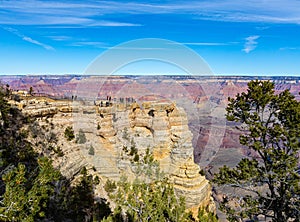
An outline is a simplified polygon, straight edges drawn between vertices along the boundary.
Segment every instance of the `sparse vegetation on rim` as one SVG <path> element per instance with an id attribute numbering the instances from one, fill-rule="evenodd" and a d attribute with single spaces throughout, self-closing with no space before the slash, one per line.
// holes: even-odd
<path id="1" fill-rule="evenodd" d="M 73 128 L 70 126 L 66 127 L 66 128 L 64 132 L 64 134 L 68 141 L 70 141 L 74 139 L 75 137 Z"/>

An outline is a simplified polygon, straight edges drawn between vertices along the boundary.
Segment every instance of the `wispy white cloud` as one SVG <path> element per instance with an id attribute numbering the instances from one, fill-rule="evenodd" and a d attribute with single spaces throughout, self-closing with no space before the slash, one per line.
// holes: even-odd
<path id="1" fill-rule="evenodd" d="M 300 24 L 300 1 L 296 0 L 283 1 L 279 0 L 267 0 L 269 1 L 253 0 L 244 1 L 236 0 L 225 1 L 219 0 L 212 1 L 202 1 L 190 5 L 194 8 L 194 12 L 197 16 L 195 17 L 199 19 L 215 20 L 219 21 L 242 22 L 252 22 L 275 23 L 289 23 Z"/>
<path id="2" fill-rule="evenodd" d="M 56 41 L 67 41 L 72 39 L 72 37 L 68 36 L 56 35 L 52 35 L 50 36 L 46 36 L 46 37 Z"/>
<path id="3" fill-rule="evenodd" d="M 130 47 L 124 46 L 126 47 L 120 46 L 115 46 L 113 47 L 104 47 L 102 48 L 113 50 L 126 50 L 141 51 L 146 51 L 151 50 L 149 51 L 154 50 L 152 51 L 161 50 L 168 50 L 168 48 L 156 47 Z"/>
<path id="4" fill-rule="evenodd" d="M 270 28 L 269 26 L 258 26 L 256 27 L 255 28 L 255 29 L 261 31 L 266 30 Z"/>
<path id="5" fill-rule="evenodd" d="M 99 21 L 92 23 L 87 26 L 92 27 L 106 26 L 113 27 L 124 27 L 128 26 L 126 27 L 133 26 L 142 26 L 141 24 L 131 23 L 120 22 L 108 21 Z"/>
<path id="6" fill-rule="evenodd" d="M 41 46 L 46 49 L 49 50 L 54 50 L 54 49 L 53 47 L 40 42 L 31 38 L 27 36 L 23 36 L 22 38 L 24 41 L 31 42 L 29 43 L 35 44 L 39 46 Z"/>
<path id="7" fill-rule="evenodd" d="M 26 18 L 21 19 L 17 17 L 1 19 L 0 24 L 11 25 L 16 25 L 14 24 L 23 25 L 40 25 L 45 26 L 48 28 L 52 26 L 53 27 L 61 28 L 67 27 L 72 28 L 95 27 L 109 26 L 114 27 L 121 27 L 138 26 L 142 26 L 141 24 L 133 23 L 121 22 L 106 20 L 101 20 L 85 18 L 60 16 L 48 15 L 40 16 L 42 15 L 33 15 L 29 18 L 24 17 Z"/>
<path id="8" fill-rule="evenodd" d="M 300 50 L 300 47 L 281 47 L 279 50 L 283 51 L 290 50 Z"/>
<path id="9" fill-rule="evenodd" d="M 278 0 L 270 0 L 266 1 L 256 0 L 250 0 L 246 1 L 234 0 L 227 1 L 221 0 L 210 0 L 198 1 L 194 0 L 186 2 L 178 0 L 161 2 L 155 1 L 142 2 L 122 1 L 101 1 L 97 0 L 81 1 L 60 1 L 54 0 L 50 1 L 32 0 L 21 0 L 17 1 L 7 0 L 0 2 L 0 7 L 3 11 L 0 15 L 0 24 L 44 25 L 81 25 L 94 26 L 98 23 L 99 26 L 137 26 L 141 25 L 128 22 L 120 21 L 119 14 L 187 14 L 194 19 L 198 19 L 239 22 L 287 23 L 300 24 L 300 1 L 296 0 L 290 0 L 286 1 Z M 107 21 L 107 14 L 112 19 L 113 15 L 118 15 L 118 21 Z M 13 13 L 15 16 L 6 16 Z"/>
<path id="10" fill-rule="evenodd" d="M 70 44 L 70 46 L 80 47 L 84 47 L 88 46 L 96 48 L 106 49 L 115 50 L 129 50 L 140 51 L 157 50 L 166 50 L 166 48 L 154 47 L 138 47 L 120 46 L 110 46 L 105 42 L 91 41 L 83 40 L 81 41 L 76 41 Z"/>
<path id="11" fill-rule="evenodd" d="M 125 26 L 123 27 L 136 26 L 142 26 L 141 24 L 103 19 L 103 15 L 119 13 L 123 10 L 124 4 L 115 2 L 105 1 L 100 2 L 96 1 L 78 2 L 74 1 L 74 2 L 47 1 L 31 0 L 26 1 L 22 0 L 18 1 L 11 1 L 9 0 L 4 2 L 0 2 L 0 10 L 2 9 L 6 11 L 5 15 L 0 13 L 0 24 L 7 25 L 28 25 L 51 26 L 59 25 L 66 26 L 66 25 L 71 28 L 94 27 L 109 26 L 116 27 Z M 126 10 L 123 13 L 131 13 L 134 7 L 134 4 L 130 7 L 125 6 Z M 11 13 L 15 16 L 6 16 Z"/>
<path id="12" fill-rule="evenodd" d="M 242 51 L 245 51 L 243 52 L 248 53 L 252 51 L 256 48 L 258 43 L 257 42 L 256 40 L 261 36 L 256 35 L 254 36 L 250 36 L 245 39 L 246 41 L 244 45 L 244 47 Z"/>
<path id="13" fill-rule="evenodd" d="M 53 50 L 55 49 L 51 46 L 43 43 L 25 35 L 21 33 L 16 29 L 9 27 L 5 27 L 4 29 L 10 32 L 19 37 L 23 40 L 30 43 L 40 46 L 47 50 Z"/>
<path id="14" fill-rule="evenodd" d="M 183 42 L 185 43 L 180 43 L 186 45 L 201 46 L 222 46 L 229 45 L 229 43 L 225 43 L 213 42 Z"/>
<path id="15" fill-rule="evenodd" d="M 69 45 L 74 46 L 76 46 L 80 47 L 85 46 L 90 46 L 98 48 L 107 48 L 107 44 L 103 42 L 89 41 L 76 41 L 78 42 L 73 42 L 73 43 Z"/>

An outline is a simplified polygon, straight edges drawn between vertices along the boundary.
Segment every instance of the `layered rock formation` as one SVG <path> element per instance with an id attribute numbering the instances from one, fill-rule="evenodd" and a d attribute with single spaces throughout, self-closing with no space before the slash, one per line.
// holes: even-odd
<path id="1" fill-rule="evenodd" d="M 69 102 L 65 101 L 61 102 L 38 100 L 23 102 L 23 112 L 30 116 L 38 117 L 41 123 L 46 117 L 54 126 L 59 138 L 58 142 L 62 149 L 64 156 L 55 160 L 54 164 L 59 167 L 63 174 L 68 177 L 73 177 L 84 166 L 96 169 L 97 173 L 101 176 L 102 180 L 111 179 L 118 180 L 123 174 L 132 179 L 136 176 L 137 160 L 132 158 L 137 154 L 139 158 L 143 158 L 147 150 L 150 150 L 155 160 L 159 162 L 160 168 L 168 177 L 173 184 L 176 192 L 186 198 L 187 207 L 196 209 L 200 206 L 210 206 L 211 210 L 214 210 L 214 204 L 211 198 L 211 187 L 208 180 L 200 174 L 200 167 L 194 163 L 192 140 L 192 134 L 189 130 L 187 116 L 184 110 L 172 102 L 152 101 L 147 101 L 141 104 L 135 102 L 129 103 L 109 103 L 106 107 L 106 102 L 96 101 L 91 103 L 80 101 Z M 84 133 L 86 140 L 83 144 L 67 141 L 64 137 L 64 131 L 67 126 L 73 126 L 76 134 L 80 131 Z M 100 187 L 99 193 L 103 192 Z M 100 106 L 100 103 L 105 105 Z"/>
<path id="2" fill-rule="evenodd" d="M 7 83 L 15 90 L 29 91 L 31 86 L 35 95 L 46 95 L 58 98 L 70 98 L 76 94 L 76 90 L 79 84 L 89 92 L 92 88 L 98 92 L 98 98 L 106 98 L 107 95 L 114 97 L 122 96 L 123 97 L 132 97 L 138 100 L 141 95 L 148 95 L 149 92 L 155 92 L 162 97 L 174 100 L 180 99 L 193 101 L 201 109 L 209 102 L 226 104 L 228 96 L 233 97 L 238 93 L 245 91 L 249 81 L 254 79 L 269 80 L 274 82 L 276 91 L 279 92 L 288 88 L 296 98 L 300 101 L 300 77 L 290 77 L 286 76 L 266 77 L 260 76 L 256 77 L 238 76 L 97 76 L 99 77 L 66 75 L 58 76 L 51 75 L 31 76 L 8 76 L 1 76 L 1 82 Z M 207 144 L 213 132 L 214 123 L 209 119 L 212 118 L 211 113 L 205 113 L 201 118 L 201 123 L 195 122 L 193 118 L 189 118 L 189 126 L 193 134 L 193 145 L 195 149 L 195 161 L 199 163 L 203 149 Z M 241 148 L 238 138 L 239 132 L 229 126 L 226 130 L 226 134 L 234 139 L 224 139 L 219 146 L 221 148 Z M 216 128 L 224 127 L 216 125 Z"/>

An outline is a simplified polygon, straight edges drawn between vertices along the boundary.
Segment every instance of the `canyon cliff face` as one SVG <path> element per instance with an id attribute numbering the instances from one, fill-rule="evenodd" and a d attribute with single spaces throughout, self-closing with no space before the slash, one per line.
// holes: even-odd
<path id="1" fill-rule="evenodd" d="M 194 149 L 194 161 L 202 167 L 212 167 L 212 161 L 218 154 L 223 149 L 227 150 L 234 149 L 246 156 L 250 152 L 238 142 L 240 133 L 233 124 L 225 120 L 225 108 L 228 102 L 228 97 L 235 97 L 236 94 L 246 91 L 248 82 L 255 79 L 266 80 L 271 81 L 275 83 L 275 90 L 278 94 L 287 88 L 295 96 L 297 100 L 300 100 L 300 77 L 291 77 L 285 76 L 271 77 L 255 76 L 251 77 L 241 76 L 80 76 L 66 75 L 62 76 L 46 75 L 43 76 L 1 76 L 1 82 L 9 84 L 12 89 L 17 90 L 21 96 L 32 87 L 34 96 L 45 96 L 57 99 L 71 99 L 76 96 L 78 87 L 84 89 L 85 93 L 89 96 L 90 91 L 96 91 L 94 97 L 100 99 L 104 99 L 110 96 L 113 98 L 131 98 L 144 101 L 154 99 L 150 96 L 154 94 L 171 101 L 175 101 L 179 106 L 184 108 L 188 115 L 188 124 L 193 136 L 192 142 Z"/>
<path id="2" fill-rule="evenodd" d="M 27 115 L 38 118 L 41 127 L 49 127 L 49 123 L 58 136 L 57 145 L 65 155 L 59 158 L 54 157 L 54 163 L 56 167 L 60 168 L 64 175 L 70 178 L 77 174 L 83 166 L 97 171 L 93 172 L 101 177 L 102 184 L 97 189 L 99 196 L 106 195 L 102 185 L 109 178 L 118 180 L 123 173 L 133 180 L 139 167 L 134 160 L 143 159 L 148 148 L 159 163 L 161 168 L 170 179 L 179 195 L 186 197 L 188 207 L 195 208 L 200 205 L 208 205 L 214 208 L 211 199 L 211 188 L 207 180 L 199 174 L 200 169 L 194 162 L 208 168 L 208 172 L 215 172 L 223 164 L 234 166 L 243 157 L 249 154 L 249 150 L 239 144 L 240 133 L 235 127 L 234 123 L 226 122 L 225 115 L 225 110 L 227 99 L 247 90 L 247 83 L 253 79 L 269 80 L 274 82 L 276 93 L 288 89 L 299 101 L 300 77 L 224 77 L 212 76 L 208 77 L 194 76 L 153 76 L 149 77 L 133 76 L 108 76 L 104 77 L 74 76 L 16 76 L 2 76 L 1 81 L 10 85 L 13 90 L 20 90 L 17 94 L 26 99 L 16 104 Z M 82 144 L 66 140 L 63 133 L 67 126 L 72 126 L 78 136 L 80 129 L 84 134 L 87 141 Z M 80 85 L 88 97 L 91 90 L 97 92 L 93 97 L 98 101 L 81 101 L 76 100 L 76 90 Z M 26 97 L 31 86 L 36 98 Z M 112 105 L 106 101 L 107 96 L 112 98 Z M 161 100 L 154 101 L 159 95 Z M 120 96 L 126 101 L 120 102 Z M 50 97 L 61 100 L 51 100 Z M 135 157 L 136 151 L 139 157 Z M 176 101 L 176 104 L 169 101 Z M 69 101 L 74 98 L 74 102 Z M 39 149 L 43 148 L 41 144 Z"/>
<path id="3" fill-rule="evenodd" d="M 104 195 L 103 184 L 107 179 L 119 180 L 123 174 L 131 180 L 135 178 L 138 167 L 138 158 L 144 158 L 148 149 L 153 155 L 154 159 L 158 161 L 160 168 L 174 186 L 176 193 L 181 196 L 185 197 L 187 207 L 196 211 L 199 206 L 208 206 L 212 212 L 216 209 L 212 198 L 211 187 L 208 180 L 200 174 L 200 167 L 194 163 L 194 158 L 192 140 L 193 135 L 189 129 L 187 116 L 183 108 L 178 107 L 175 103 L 164 101 L 146 101 L 141 104 L 135 102 L 127 103 L 105 103 L 108 101 L 97 101 L 93 102 L 83 101 L 55 101 L 48 99 L 35 99 L 23 101 L 17 105 L 22 109 L 24 114 L 37 118 L 42 126 L 46 121 L 51 123 L 58 137 L 57 145 L 61 147 L 64 157 L 54 158 L 54 165 L 59 168 L 64 175 L 70 178 L 77 174 L 83 166 L 95 169 L 103 182 L 98 188 L 98 195 Z M 68 141 L 64 137 L 64 131 L 67 126 L 72 126 L 78 136 L 79 131 L 84 134 L 86 139 L 84 143 Z"/>

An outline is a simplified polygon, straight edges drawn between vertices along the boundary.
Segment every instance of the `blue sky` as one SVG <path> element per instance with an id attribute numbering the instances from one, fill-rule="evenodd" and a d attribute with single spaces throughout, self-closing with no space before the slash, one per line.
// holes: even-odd
<path id="1" fill-rule="evenodd" d="M 118 44 L 128 41 L 141 38 L 160 38 L 179 42 L 194 50 L 202 56 L 216 74 L 274 75 L 300 75 L 300 0 L 230 0 L 182 1 L 184 0 L 160 1 L 156 0 L 150 1 L 90 1 L 74 1 L 0 0 L 0 74 L 64 74 L 68 73 L 81 74 L 92 60 L 106 50 Z M 172 68 L 170 70 L 175 72 L 177 70 Z"/>

